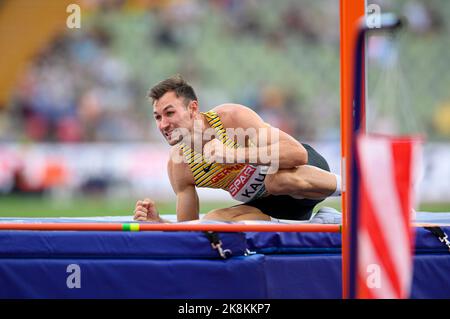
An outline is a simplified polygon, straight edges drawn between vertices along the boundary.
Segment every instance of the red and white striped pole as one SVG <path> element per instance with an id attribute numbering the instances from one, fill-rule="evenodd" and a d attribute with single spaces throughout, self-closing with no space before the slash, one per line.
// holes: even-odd
<path id="1" fill-rule="evenodd" d="M 349 240 L 350 246 L 348 286 L 350 298 L 408 298 L 413 273 L 412 268 L 414 235 L 411 221 L 413 197 L 413 172 L 419 159 L 420 139 L 412 137 L 392 137 L 377 135 L 367 135 L 364 128 L 364 104 L 365 100 L 364 83 L 365 34 L 371 30 L 366 25 L 365 20 L 361 19 L 355 49 L 355 66 L 352 121 L 353 136 L 351 141 L 350 164 L 350 227 Z M 402 22 L 392 14 L 384 14 L 381 18 L 381 25 L 377 31 L 398 29 Z"/>
<path id="2" fill-rule="evenodd" d="M 358 213 L 357 258 L 356 298 L 386 299 L 408 298 L 412 279 L 413 269 L 414 230 L 412 226 L 413 190 L 413 179 L 415 167 L 421 150 L 420 140 L 412 137 L 401 138 L 360 134 L 357 141 L 357 150 L 360 181 Z"/>

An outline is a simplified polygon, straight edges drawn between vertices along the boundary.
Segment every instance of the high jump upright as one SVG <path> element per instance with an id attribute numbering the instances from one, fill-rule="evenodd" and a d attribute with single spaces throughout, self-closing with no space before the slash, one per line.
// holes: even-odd
<path id="1" fill-rule="evenodd" d="M 342 190 L 342 211 L 343 215 L 342 222 L 342 278 L 343 298 L 349 298 L 349 255 L 350 245 L 349 234 L 351 222 L 350 220 L 351 182 L 351 169 L 352 165 L 351 160 L 353 157 L 351 153 L 351 147 L 352 141 L 355 137 L 352 122 L 354 99 L 353 95 L 354 81 L 354 73 L 355 49 L 359 22 L 361 17 L 365 16 L 365 0 L 340 0 L 340 72 L 341 134 L 341 160 Z M 362 118 L 365 117 L 364 105 L 362 105 Z M 363 74 L 362 78 L 365 79 L 365 69 L 363 66 Z M 363 82 L 362 88 L 366 87 Z M 363 126 L 365 121 L 361 121 Z"/>
<path id="2" fill-rule="evenodd" d="M 397 298 L 407 298 L 411 287 L 413 234 L 411 230 L 411 215 L 413 195 L 413 172 L 421 151 L 421 138 L 417 136 L 402 136 L 366 137 L 366 96 L 365 87 L 366 81 L 365 34 L 373 29 L 365 23 L 365 0 L 341 0 L 341 126 L 342 174 L 344 178 L 343 197 L 342 266 L 342 276 L 343 298 L 384 298 L 390 296 Z M 358 268 L 378 264 L 385 278 L 384 289 L 376 293 L 368 291 L 363 279 L 364 275 Z M 380 25 L 375 27 L 380 31 L 393 31 L 402 26 L 402 20 L 392 14 L 380 14 L 379 19 Z M 374 198 L 368 189 L 368 177 L 371 173 L 371 181 L 377 178 L 386 188 Z M 380 172 L 376 172 L 367 159 L 376 157 Z M 374 207 L 373 202 L 388 203 L 387 208 Z M 375 149 L 369 150 L 368 143 L 382 146 Z M 386 224 L 386 217 L 393 219 Z M 397 245 L 396 251 L 389 248 Z M 374 253 L 383 250 L 382 254 Z M 380 229 L 386 227 L 386 232 Z M 399 232 L 399 236 L 392 235 Z"/>

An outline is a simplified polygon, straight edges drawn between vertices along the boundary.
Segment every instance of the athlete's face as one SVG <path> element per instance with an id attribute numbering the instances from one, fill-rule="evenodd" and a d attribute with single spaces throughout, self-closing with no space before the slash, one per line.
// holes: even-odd
<path id="1" fill-rule="evenodd" d="M 197 101 L 191 101 L 186 105 L 186 100 L 182 97 L 177 97 L 174 92 L 168 92 L 161 97 L 161 98 L 154 102 L 153 107 L 153 112 L 158 128 L 170 145 L 174 145 L 181 141 L 185 136 L 188 133 L 192 132 L 195 115 L 198 109 Z"/>

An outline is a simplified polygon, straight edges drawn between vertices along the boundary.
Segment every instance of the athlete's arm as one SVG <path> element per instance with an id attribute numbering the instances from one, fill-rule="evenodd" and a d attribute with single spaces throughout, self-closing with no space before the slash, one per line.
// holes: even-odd
<path id="1" fill-rule="evenodd" d="M 308 158 L 307 152 L 301 143 L 288 134 L 265 123 L 257 113 L 250 109 L 244 106 L 236 104 L 224 104 L 215 109 L 220 116 L 225 129 L 229 128 L 238 129 L 248 132 L 248 138 L 254 146 L 248 145 L 244 148 L 238 149 L 236 153 L 236 162 L 243 162 L 258 165 L 278 165 L 279 168 L 293 168 L 302 165 L 307 164 Z M 270 159 L 270 163 L 266 162 Z"/>
<path id="2" fill-rule="evenodd" d="M 199 219 L 199 199 L 195 188 L 195 184 L 193 180 L 192 174 L 188 166 L 183 162 L 174 161 L 171 157 L 168 163 L 168 173 L 171 185 L 176 195 L 176 205 L 177 219 L 179 222 Z"/>

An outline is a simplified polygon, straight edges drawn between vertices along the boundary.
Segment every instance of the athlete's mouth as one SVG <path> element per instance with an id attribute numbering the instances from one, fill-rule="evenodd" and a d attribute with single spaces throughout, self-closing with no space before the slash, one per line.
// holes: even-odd
<path id="1" fill-rule="evenodd" d="M 172 135 L 173 131 L 173 130 L 169 131 L 164 132 L 164 135 L 165 137 L 170 139 Z"/>
<path id="2" fill-rule="evenodd" d="M 163 132 L 163 134 L 166 139 L 169 143 L 176 142 L 174 141 L 178 142 L 182 140 L 183 138 L 183 136 L 179 134 L 178 130 L 175 128 L 176 129 L 171 129 L 173 130 Z"/>

